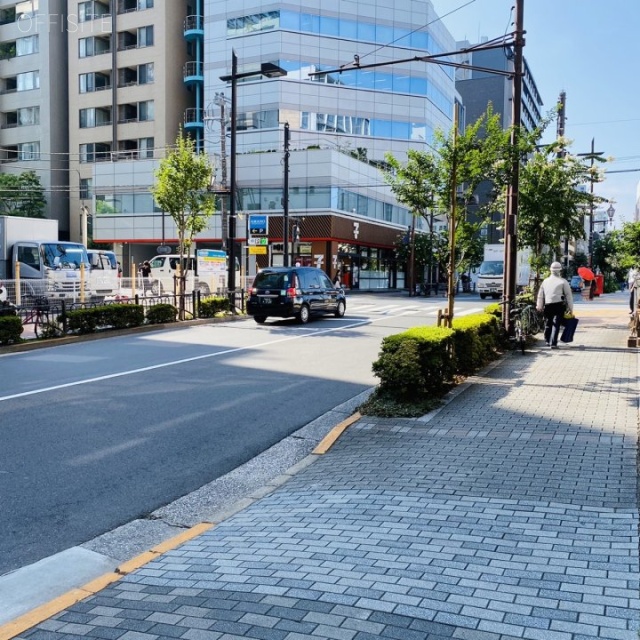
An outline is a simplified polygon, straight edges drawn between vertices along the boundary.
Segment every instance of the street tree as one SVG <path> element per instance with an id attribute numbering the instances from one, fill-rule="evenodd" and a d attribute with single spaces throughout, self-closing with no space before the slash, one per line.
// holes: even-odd
<path id="1" fill-rule="evenodd" d="M 627 222 L 622 225 L 620 241 L 620 261 L 621 265 L 624 269 L 628 269 L 632 267 L 638 267 L 640 264 L 640 222 Z"/>
<path id="2" fill-rule="evenodd" d="M 602 175 L 596 167 L 586 165 L 577 157 L 566 152 L 566 141 L 561 139 L 533 152 L 521 168 L 519 184 L 518 241 L 519 248 L 528 247 L 532 250 L 531 265 L 535 274 L 535 290 L 537 290 L 541 274 L 559 249 L 562 238 L 585 238 L 584 215 L 605 199 L 580 188 L 586 183 L 601 181 Z"/>
<path id="3" fill-rule="evenodd" d="M 398 201 L 406 205 L 414 216 L 424 218 L 429 226 L 429 236 L 434 237 L 433 221 L 434 217 L 445 217 L 450 228 L 453 200 L 459 213 L 455 216 L 454 231 L 455 244 L 454 269 L 457 273 L 479 263 L 481 259 L 479 231 L 489 218 L 495 206 L 496 191 L 480 206 L 474 203 L 474 192 L 483 181 L 488 180 L 500 185 L 507 184 L 511 154 L 510 132 L 502 129 L 499 114 L 495 114 L 490 104 L 486 113 L 462 131 L 452 130 L 447 134 L 438 129 L 434 134 L 434 140 L 430 151 L 408 150 L 406 163 L 402 163 L 390 153 L 384 156 L 388 166 L 383 169 L 384 179 L 390 186 Z"/>
<path id="4" fill-rule="evenodd" d="M 155 173 L 156 180 L 151 190 L 156 202 L 174 221 L 178 237 L 178 252 L 180 257 L 181 275 L 179 287 L 182 314 L 184 304 L 183 297 L 189 265 L 188 257 L 196 235 L 208 227 L 209 220 L 215 210 L 214 195 L 207 191 L 211 181 L 212 167 L 206 155 L 195 153 L 195 142 L 180 131 L 174 147 L 168 149 L 165 157 L 161 161 Z"/>
<path id="5" fill-rule="evenodd" d="M 37 218 L 45 218 L 46 200 L 40 179 L 34 171 L 28 171 L 18 174 L 0 173 L 0 215 Z"/>

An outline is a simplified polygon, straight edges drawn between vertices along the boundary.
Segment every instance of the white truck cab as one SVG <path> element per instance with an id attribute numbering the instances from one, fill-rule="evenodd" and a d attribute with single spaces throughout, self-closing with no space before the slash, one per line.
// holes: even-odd
<path id="1" fill-rule="evenodd" d="M 109 251 L 98 249 L 87 249 L 90 264 L 89 279 L 92 298 L 103 299 L 115 297 L 119 293 L 120 287 L 120 280 L 118 274 L 118 267 L 116 255 L 113 251 Z"/>

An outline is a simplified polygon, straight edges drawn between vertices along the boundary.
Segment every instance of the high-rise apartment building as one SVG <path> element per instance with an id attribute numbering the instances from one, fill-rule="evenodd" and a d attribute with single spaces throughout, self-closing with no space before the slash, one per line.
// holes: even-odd
<path id="1" fill-rule="evenodd" d="M 179 128 L 194 108 L 201 93 L 201 67 L 194 66 L 196 47 L 193 38 L 185 38 L 185 20 L 193 11 L 190 0 L 69 0 L 69 52 L 68 84 L 69 88 L 71 219 L 71 235 L 79 238 L 81 206 L 93 203 L 94 230 L 106 241 L 133 242 L 154 239 L 153 220 L 154 208 L 148 184 L 142 184 L 136 176 L 138 160 L 152 159 L 175 141 Z M 117 175 L 117 188 L 100 189 L 94 182 L 94 172 L 99 165 L 102 173 Z M 190 125 L 201 138 L 202 127 L 189 118 Z"/>
<path id="2" fill-rule="evenodd" d="M 48 217 L 58 220 L 61 239 L 69 236 L 68 195 L 68 177 L 67 52 L 67 29 L 66 0 L 0 0 L 0 173 L 20 173 L 34 170 L 45 190 Z"/>

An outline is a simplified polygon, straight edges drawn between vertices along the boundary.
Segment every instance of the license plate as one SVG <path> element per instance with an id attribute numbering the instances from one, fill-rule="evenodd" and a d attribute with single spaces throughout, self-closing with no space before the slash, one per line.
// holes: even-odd
<path id="1" fill-rule="evenodd" d="M 260 296 L 259 299 L 259 303 L 262 304 L 271 304 L 272 301 L 270 297 L 262 296 Z"/>

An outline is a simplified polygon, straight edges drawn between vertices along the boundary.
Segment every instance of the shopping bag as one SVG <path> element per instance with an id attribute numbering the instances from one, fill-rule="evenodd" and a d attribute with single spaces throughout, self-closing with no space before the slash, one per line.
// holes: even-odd
<path id="1" fill-rule="evenodd" d="M 564 318 L 564 327 L 562 333 L 560 337 L 560 341 L 564 343 L 568 343 L 573 341 L 574 336 L 579 320 L 574 317 L 572 318 Z"/>

